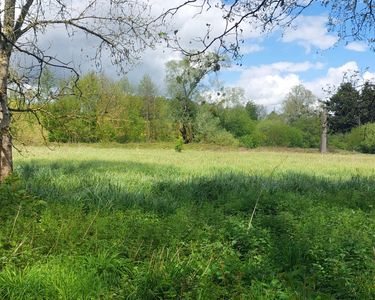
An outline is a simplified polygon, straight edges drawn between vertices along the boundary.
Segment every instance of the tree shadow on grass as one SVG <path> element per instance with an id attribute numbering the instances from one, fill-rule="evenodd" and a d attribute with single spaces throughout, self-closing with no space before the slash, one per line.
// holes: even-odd
<path id="1" fill-rule="evenodd" d="M 190 176 L 174 166 L 129 162 L 90 161 L 86 162 L 48 161 L 37 160 L 19 165 L 18 172 L 27 191 L 36 197 L 61 206 L 66 213 L 60 216 L 53 213 L 46 229 L 45 240 L 59 235 L 64 223 L 71 213 L 78 217 L 76 227 L 80 237 L 84 236 L 85 243 L 69 234 L 65 237 L 67 245 L 73 245 L 71 251 L 85 251 L 91 244 L 91 233 L 96 247 L 95 233 L 103 231 L 99 244 L 117 248 L 127 254 L 128 263 L 134 263 L 129 258 L 130 253 L 144 253 L 142 260 L 147 261 L 149 255 L 153 256 L 155 247 L 168 248 L 185 249 L 187 262 L 200 261 L 205 275 L 209 265 L 215 263 L 210 255 L 216 255 L 218 269 L 227 268 L 226 282 L 212 274 L 210 280 L 218 283 L 215 288 L 225 284 L 231 293 L 238 288 L 227 278 L 237 278 L 243 288 L 250 290 L 254 282 L 261 282 L 264 289 L 270 281 L 276 282 L 281 290 L 286 287 L 298 292 L 301 298 L 309 298 L 308 291 L 316 291 L 342 299 L 354 294 L 356 299 L 368 299 L 374 271 L 371 266 L 372 258 L 373 235 L 375 224 L 371 216 L 375 199 L 375 178 L 356 177 L 338 180 L 289 172 L 270 177 L 228 172 L 214 173 L 210 175 Z M 252 226 L 247 226 L 258 198 L 259 202 Z M 101 222 L 94 224 L 99 213 L 104 211 Z M 180 277 L 196 274 L 194 269 Z M 170 265 L 172 269 L 177 265 L 172 259 Z M 197 279 L 192 288 L 199 285 Z M 144 286 L 140 285 L 139 290 L 145 290 Z M 51 229 L 55 221 L 55 232 Z M 9 222 L 11 228 L 14 217 Z M 91 229 L 97 225 L 97 231 Z M 171 279 L 168 284 L 174 285 Z"/>
<path id="2" fill-rule="evenodd" d="M 340 207 L 368 211 L 372 210 L 375 203 L 375 177 L 353 177 L 349 179 L 338 179 L 326 178 L 290 172 L 283 173 L 272 177 L 242 174 L 229 171 L 202 176 L 189 176 L 176 166 L 130 162 L 113 162 L 100 160 L 75 162 L 35 160 L 31 162 L 21 164 L 17 170 L 27 189 L 31 194 L 49 201 L 68 202 L 79 202 L 91 206 L 106 205 L 110 204 L 112 208 L 140 208 L 146 211 L 166 214 L 174 212 L 176 208 L 186 205 L 198 205 L 208 204 L 225 210 L 229 213 L 248 213 L 254 206 L 259 197 L 261 202 L 260 209 L 270 214 L 293 207 L 297 209 L 303 209 L 309 205 L 321 205 L 329 207 Z"/>

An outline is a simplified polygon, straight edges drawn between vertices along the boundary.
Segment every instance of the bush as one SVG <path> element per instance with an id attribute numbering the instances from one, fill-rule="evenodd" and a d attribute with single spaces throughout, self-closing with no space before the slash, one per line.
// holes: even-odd
<path id="1" fill-rule="evenodd" d="M 178 152 L 182 152 L 184 142 L 182 137 L 179 137 L 176 142 L 175 146 L 175 150 Z"/>
<path id="2" fill-rule="evenodd" d="M 239 141 L 230 133 L 225 130 L 219 130 L 212 138 L 212 139 L 210 142 L 217 145 L 226 146 L 239 146 Z"/>
<path id="3" fill-rule="evenodd" d="M 252 135 L 244 135 L 246 136 L 242 136 L 239 140 L 240 142 L 240 146 L 248 148 L 255 148 L 259 146 L 259 141 Z"/>
<path id="4" fill-rule="evenodd" d="M 244 136 L 250 134 L 254 131 L 256 122 L 250 118 L 249 114 L 244 107 L 236 107 L 226 109 L 223 113 L 220 118 L 221 125 L 228 131 L 236 137 Z"/>
<path id="5" fill-rule="evenodd" d="M 239 144 L 238 140 L 229 132 L 227 130 L 220 127 L 220 122 L 219 118 L 214 116 L 209 105 L 205 104 L 200 106 L 197 115 L 195 125 L 196 134 L 194 139 L 198 142 L 209 143 L 225 146 L 238 146 Z"/>
<path id="6" fill-rule="evenodd" d="M 354 150 L 359 151 L 365 153 L 375 153 L 375 123 L 369 123 L 353 129 L 351 131 L 346 137 L 348 147 L 350 150 Z"/>
<path id="7" fill-rule="evenodd" d="M 278 120 L 269 119 L 262 121 L 257 125 L 254 137 L 259 140 L 261 145 L 266 146 L 272 146 L 295 147 L 303 147 L 303 138 L 301 130 L 293 128 Z"/>
<path id="8" fill-rule="evenodd" d="M 349 148 L 346 140 L 346 136 L 343 134 L 337 134 L 333 135 L 330 135 L 328 138 L 330 148 L 334 148 L 348 150 Z"/>

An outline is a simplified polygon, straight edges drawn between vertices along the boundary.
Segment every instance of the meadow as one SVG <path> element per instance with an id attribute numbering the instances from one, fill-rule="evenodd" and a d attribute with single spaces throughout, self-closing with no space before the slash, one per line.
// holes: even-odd
<path id="1" fill-rule="evenodd" d="M 198 145 L 176 153 L 169 144 L 152 147 L 132 147 L 88 145 L 41 147 L 29 147 L 15 158 L 15 175 L 0 188 L 0 299 L 296 299 L 375 299 L 375 156 L 349 153 L 322 154 L 311 152 L 258 149 L 253 151 L 228 148 L 199 149 Z"/>

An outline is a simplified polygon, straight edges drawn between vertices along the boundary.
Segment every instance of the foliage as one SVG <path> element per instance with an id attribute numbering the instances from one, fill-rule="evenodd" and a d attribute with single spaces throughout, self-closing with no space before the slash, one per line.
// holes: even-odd
<path id="1" fill-rule="evenodd" d="M 282 108 L 283 114 L 288 124 L 293 124 L 301 118 L 307 118 L 316 114 L 313 105 L 316 104 L 316 98 L 311 91 L 306 89 L 303 85 L 298 85 L 292 88 L 292 89 L 286 97 L 282 104 Z"/>
<path id="2" fill-rule="evenodd" d="M 240 144 L 245 147 L 253 148 L 262 145 L 283 145 L 303 147 L 318 147 L 321 127 L 319 118 L 315 113 L 300 115 L 291 126 L 284 126 L 285 115 L 272 112 L 265 118 L 272 128 L 280 127 L 282 132 L 279 141 L 270 142 L 265 134 L 256 129 L 258 123 L 264 121 L 264 112 L 262 107 L 250 101 L 245 106 L 239 105 L 245 101 L 243 90 L 234 88 L 224 89 L 221 101 L 210 103 L 208 99 L 202 98 L 205 94 L 201 94 L 199 100 L 181 102 L 178 98 L 168 99 L 157 95 L 157 87 L 146 74 L 138 84 L 138 89 L 134 89 L 126 78 L 116 81 L 110 79 L 103 75 L 91 72 L 82 77 L 78 82 L 73 94 L 63 88 L 52 86 L 56 80 L 47 73 L 46 77 L 45 94 L 54 93 L 54 101 L 45 103 L 44 114 L 40 115 L 40 120 L 45 129 L 41 130 L 40 125 L 33 115 L 26 116 L 16 115 L 17 122 L 12 126 L 12 131 L 23 143 L 43 143 L 43 132 L 50 142 L 75 143 L 93 143 L 100 142 L 104 143 L 161 142 L 170 142 L 175 140 L 183 131 L 189 141 L 219 145 L 235 146 Z M 73 82 L 61 86 L 74 86 Z M 175 65 L 182 62 L 170 62 Z M 300 139 L 300 132 L 302 132 L 302 143 Z"/>
<path id="3" fill-rule="evenodd" d="M 245 108 L 249 116 L 252 120 L 259 120 L 264 118 L 267 114 L 265 106 L 259 105 L 252 101 L 248 101 L 245 106 Z"/>
<path id="4" fill-rule="evenodd" d="M 144 75 L 139 84 L 138 90 L 138 94 L 142 97 L 143 103 L 142 115 L 146 122 L 147 133 L 146 136 L 147 141 L 153 141 L 157 140 L 157 134 L 155 130 L 154 122 L 156 118 L 157 111 L 156 106 L 157 87 L 155 85 L 152 81 L 149 75 Z"/>
<path id="5" fill-rule="evenodd" d="M 320 137 L 322 129 L 321 120 L 319 116 L 317 115 L 312 115 L 310 116 L 305 116 L 301 117 L 293 123 L 293 127 L 299 129 L 302 134 L 302 138 L 303 142 L 302 143 L 303 147 L 308 148 L 318 148 L 320 143 Z"/>
<path id="6" fill-rule="evenodd" d="M 365 83 L 361 89 L 360 96 L 360 104 L 361 118 L 361 122 L 362 124 L 371 123 L 375 122 L 375 85 L 369 82 L 365 82 Z"/>
<path id="7" fill-rule="evenodd" d="M 375 123 L 369 123 L 353 129 L 351 131 L 346 137 L 347 144 L 349 149 L 354 150 L 356 150 L 365 153 L 375 153 Z"/>
<path id="8" fill-rule="evenodd" d="M 220 70 L 220 64 L 224 59 L 216 54 L 214 53 L 206 53 L 208 54 L 199 55 L 195 57 L 186 57 L 179 61 L 169 61 L 166 65 L 166 82 L 169 95 L 173 100 L 175 111 L 174 115 L 179 125 L 179 130 L 183 138 L 185 143 L 190 143 L 194 138 L 194 130 L 193 125 L 196 115 L 196 104 L 194 103 L 202 86 L 203 79 L 211 72 L 216 72 Z"/>
<path id="9" fill-rule="evenodd" d="M 181 138 L 183 137 L 179 137 L 176 142 L 175 147 L 176 152 L 182 152 L 183 147 L 184 143 L 183 139 Z"/>
<path id="10" fill-rule="evenodd" d="M 215 106 L 204 104 L 199 106 L 197 115 L 195 123 L 195 128 L 196 132 L 195 137 L 195 141 L 199 142 L 216 144 L 226 146 L 233 146 L 238 145 L 238 141 L 234 138 L 232 134 L 224 129 L 220 125 L 220 119 L 214 115 L 215 111 Z"/>
<path id="11" fill-rule="evenodd" d="M 254 136 L 259 143 L 264 146 L 273 146 L 296 147 L 303 147 L 303 135 L 300 129 L 291 127 L 280 121 L 269 119 L 260 122 L 256 127 L 254 134 Z"/>
<path id="12" fill-rule="evenodd" d="M 255 121 L 251 119 L 245 107 L 237 106 L 232 108 L 228 108 L 222 111 L 220 115 L 220 120 L 223 128 L 224 128 L 231 133 L 236 137 L 239 137 L 250 134 L 254 131 L 255 127 Z"/>
<path id="13" fill-rule="evenodd" d="M 248 148 L 255 148 L 259 146 L 259 142 L 254 136 L 249 134 L 250 135 L 245 135 L 239 138 L 240 143 L 240 147 L 241 146 Z"/>
<path id="14" fill-rule="evenodd" d="M 116 141 L 121 143 L 128 142 L 171 140 L 175 138 L 176 132 L 171 115 L 171 107 L 167 100 L 156 95 L 156 89 L 147 77 L 141 82 L 140 95 L 129 94 L 127 83 L 124 78 L 118 82 L 112 81 L 102 75 L 89 73 L 78 81 L 76 95 L 63 95 L 48 105 L 48 114 L 44 116 L 43 122 L 49 133 L 49 141 L 54 142 L 90 142 L 111 142 Z"/>
<path id="15" fill-rule="evenodd" d="M 340 86 L 335 94 L 327 101 L 326 106 L 329 112 L 328 121 L 330 131 L 334 133 L 344 133 L 348 132 L 353 128 L 360 125 L 360 112 L 359 108 L 360 98 L 359 92 L 355 88 L 351 82 L 343 82 Z"/>

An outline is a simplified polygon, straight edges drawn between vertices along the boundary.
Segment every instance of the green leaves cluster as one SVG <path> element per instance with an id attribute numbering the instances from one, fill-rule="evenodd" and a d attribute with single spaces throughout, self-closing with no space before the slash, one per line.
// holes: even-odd
<path id="1" fill-rule="evenodd" d="M 176 135 L 170 113 L 170 106 L 166 99 L 158 96 L 156 87 L 146 75 L 140 83 L 137 94 L 133 94 L 133 89 L 127 80 L 115 82 L 105 77 L 90 73 L 82 78 L 77 84 L 74 95 L 63 95 L 55 101 L 50 103 L 48 108 L 49 114 L 44 116 L 44 124 L 49 133 L 49 140 L 53 142 L 84 142 L 88 143 L 99 142 L 134 142 L 170 140 L 174 139 Z"/>

